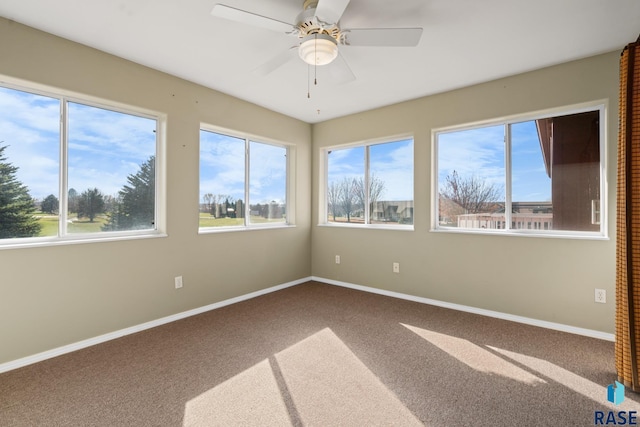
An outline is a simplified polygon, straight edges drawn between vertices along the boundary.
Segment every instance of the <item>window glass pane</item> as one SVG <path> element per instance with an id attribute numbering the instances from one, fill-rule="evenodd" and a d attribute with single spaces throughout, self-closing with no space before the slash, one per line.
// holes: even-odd
<path id="1" fill-rule="evenodd" d="M 287 168 L 287 148 L 251 141 L 250 146 L 250 187 L 249 191 L 250 209 L 250 223 L 255 224 L 281 222 L 286 222 L 286 196 L 287 184 L 286 180 Z"/>
<path id="2" fill-rule="evenodd" d="M 536 228 L 571 231 L 600 231 L 599 213 L 600 193 L 599 110 L 582 113 L 552 117 L 521 124 L 513 125 L 513 202 L 515 228 Z M 539 206 L 527 206 L 527 203 L 517 204 L 516 201 L 531 202 L 533 198 L 527 200 L 527 192 L 546 194 L 546 203 Z M 527 212 L 537 208 L 540 212 L 534 218 Z M 531 164 L 522 158 L 533 155 Z M 516 221 L 516 208 L 523 220 Z M 528 173 L 531 167 L 537 168 L 536 174 Z M 529 154 L 537 144 L 537 153 Z M 528 180 L 531 184 L 525 184 L 523 180 Z"/>
<path id="3" fill-rule="evenodd" d="M 505 228 L 505 159 L 504 126 L 500 125 L 438 134 L 437 138 L 438 186 L 439 197 L 438 210 L 438 221 L 441 226 L 476 229 Z"/>
<path id="4" fill-rule="evenodd" d="M 344 149 L 334 149 L 328 152 L 327 213 L 328 222 L 364 224 L 364 206 L 362 198 L 358 196 L 358 187 L 363 188 L 363 182 L 365 171 L 364 156 L 365 146 Z"/>
<path id="5" fill-rule="evenodd" d="M 550 154 L 540 140 L 537 127 L 538 121 L 528 121 L 510 125 L 511 137 L 512 184 L 512 213 L 511 228 L 516 229 L 548 230 L 553 229 L 553 212 L 551 194 L 551 183 Z"/>
<path id="6" fill-rule="evenodd" d="M 68 195 L 69 201 L 67 227 L 68 233 L 81 233 L 149 229 L 155 229 L 155 182 L 156 120 L 75 103 L 68 102 Z"/>
<path id="7" fill-rule="evenodd" d="M 59 210 L 59 188 L 60 100 L 7 88 L 0 87 L 0 239 L 45 236 L 56 236 L 58 232 Z"/>
<path id="8" fill-rule="evenodd" d="M 245 140 L 238 138 L 209 131 L 200 130 L 200 209 L 199 224 L 200 228 L 213 227 L 244 226 L 245 171 Z"/>
<path id="9" fill-rule="evenodd" d="M 369 170 L 369 211 L 371 224 L 383 223 L 413 224 L 413 139 L 389 143 L 371 145 L 369 156 L 370 163 Z"/>

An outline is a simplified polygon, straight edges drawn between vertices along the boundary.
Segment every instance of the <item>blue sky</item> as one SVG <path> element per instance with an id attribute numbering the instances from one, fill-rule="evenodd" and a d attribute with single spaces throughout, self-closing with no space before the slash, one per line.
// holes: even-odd
<path id="1" fill-rule="evenodd" d="M 156 121 L 148 118 L 126 114 L 72 102 L 68 102 L 68 188 L 74 188 L 79 193 L 95 186 L 106 195 L 116 195 L 126 182 L 127 177 L 138 172 L 141 164 L 147 161 L 155 153 L 156 135 Z M 9 162 L 18 167 L 17 178 L 28 187 L 32 197 L 42 199 L 52 193 L 59 198 L 60 152 L 60 99 L 4 88 L 0 88 L 0 140 L 6 148 L 5 154 Z M 244 199 L 244 140 L 207 132 L 202 143 L 202 181 L 201 196 L 206 192 L 229 195 L 236 199 Z M 286 196 L 286 150 L 282 147 L 259 143 L 251 143 L 251 199 L 253 203 L 264 203 L 274 200 L 283 204 Z"/>
<path id="2" fill-rule="evenodd" d="M 81 192 L 88 188 L 97 187 L 105 194 L 116 194 L 126 183 L 127 176 L 138 172 L 141 164 L 145 162 L 155 153 L 156 137 L 156 124 L 155 120 L 72 103 L 69 103 L 69 132 L 68 177 L 69 187 Z"/>
<path id="3" fill-rule="evenodd" d="M 51 194 L 58 195 L 59 158 L 59 115 L 60 103 L 57 99 L 34 96 L 0 87 L 0 144 L 7 147 L 4 153 L 10 163 L 18 167 L 17 178 L 24 184 L 28 186 L 32 197 L 41 198 Z"/>
<path id="4" fill-rule="evenodd" d="M 551 179 L 547 174 L 545 167 L 535 121 L 529 121 L 511 124 L 512 160 L 512 185 L 513 201 L 551 201 Z"/>
<path id="5" fill-rule="evenodd" d="M 127 176 L 136 173 L 141 165 L 155 152 L 155 120 L 73 103 L 69 103 L 69 187 L 80 192 L 97 186 L 105 195 L 115 195 L 126 183 Z M 42 199 L 51 193 L 58 197 L 59 155 L 59 119 L 60 103 L 58 99 L 4 88 L 0 89 L 0 141 L 8 147 L 5 152 L 10 162 L 19 167 L 17 178 L 28 186 L 32 197 Z M 439 136 L 438 155 L 439 181 L 454 170 L 461 174 L 474 174 L 504 188 L 504 146 L 503 125 L 462 131 L 443 133 Z M 227 194 L 236 199 L 244 199 L 244 140 L 211 132 L 202 132 L 200 202 L 204 193 Z M 545 171 L 534 121 L 512 124 L 513 201 L 546 201 L 551 199 L 550 180 Z M 371 172 L 385 182 L 384 198 L 388 200 L 413 200 L 413 141 L 409 139 L 392 143 L 370 145 Z M 251 148 L 251 203 L 284 202 L 286 194 L 286 151 L 283 147 L 253 142 Z M 330 180 L 364 175 L 364 147 L 333 149 L 330 156 Z"/>
<path id="6" fill-rule="evenodd" d="M 125 183 L 127 177 L 138 172 L 140 165 L 148 160 L 155 152 L 155 120 L 69 102 L 69 119 L 68 178 L 69 188 L 74 188 L 79 193 L 95 186 L 106 195 L 116 195 Z M 0 88 L 0 139 L 7 148 L 5 154 L 9 162 L 18 167 L 17 178 L 29 188 L 32 198 L 41 199 L 51 194 L 59 198 L 60 126 L 60 100 L 4 88 Z"/>
<path id="7" fill-rule="evenodd" d="M 456 171 L 460 177 L 469 176 L 485 179 L 487 183 L 494 184 L 503 191 L 506 187 L 505 176 L 505 127 L 500 125 L 441 133 L 438 137 L 438 179 L 440 188 L 445 181 L 446 176 Z M 512 158 L 512 201 L 551 201 L 551 180 L 546 173 L 534 120 L 511 124 Z"/>
<path id="8" fill-rule="evenodd" d="M 214 195 L 229 195 L 235 200 L 241 199 L 245 201 L 245 154 L 245 140 L 243 139 L 214 132 L 201 130 L 200 135 L 200 184 L 199 199 L 202 203 L 204 194 L 210 193 Z M 285 147 L 260 142 L 250 141 L 250 204 L 261 204 L 273 202 L 286 203 L 286 171 L 287 163 Z"/>
<path id="9" fill-rule="evenodd" d="M 385 191 L 382 196 L 383 200 L 397 201 L 404 200 L 413 200 L 413 180 L 414 176 L 413 169 L 414 155 L 412 138 L 390 143 L 376 144 L 370 146 L 370 172 L 376 176 L 385 183 Z M 341 181 L 344 177 L 355 178 L 364 177 L 364 155 L 365 151 L 363 146 L 358 147 L 333 149 L 329 154 L 328 182 Z"/>

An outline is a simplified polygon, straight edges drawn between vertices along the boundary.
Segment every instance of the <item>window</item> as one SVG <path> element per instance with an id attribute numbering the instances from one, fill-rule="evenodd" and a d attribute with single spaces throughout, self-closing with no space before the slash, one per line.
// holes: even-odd
<path id="1" fill-rule="evenodd" d="M 200 129 L 200 194 L 199 225 L 201 232 L 240 227 L 284 225 L 290 222 L 287 200 L 288 186 L 288 161 L 290 148 L 284 145 L 271 144 L 221 133 L 207 129 Z"/>
<path id="2" fill-rule="evenodd" d="M 543 234 L 586 235 L 605 235 L 600 207 L 604 202 L 602 147 L 603 132 L 602 121 L 605 107 L 595 106 L 568 112 L 467 128 L 436 131 L 434 137 L 437 167 L 436 229 L 476 230 Z"/>
<path id="3" fill-rule="evenodd" d="M 331 148 L 326 150 L 326 222 L 331 224 L 354 225 L 413 225 L 414 212 L 413 195 L 413 139 L 406 139 L 397 141 L 362 145 L 343 148 Z"/>
<path id="4" fill-rule="evenodd" d="M 156 231 L 156 171 L 155 164 L 158 135 L 158 119 L 152 115 L 100 107 L 61 96 L 37 93 L 11 87 L 0 87 L 0 244 L 6 244 L 85 238 L 100 238 L 131 234 L 138 235 Z"/>

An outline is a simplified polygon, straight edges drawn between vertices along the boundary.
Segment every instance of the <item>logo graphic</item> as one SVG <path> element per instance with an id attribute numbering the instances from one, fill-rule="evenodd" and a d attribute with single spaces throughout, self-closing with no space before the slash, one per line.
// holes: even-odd
<path id="1" fill-rule="evenodd" d="M 638 425 L 638 415 L 637 411 L 600 411 L 598 410 L 594 412 L 594 425 Z M 625 389 L 624 385 L 617 381 L 607 386 L 607 399 L 608 401 L 617 405 L 621 404 L 625 399 L 624 393 Z"/>
<path id="2" fill-rule="evenodd" d="M 608 401 L 617 405 L 621 404 L 624 400 L 625 396 L 624 397 L 625 389 L 624 385 L 617 381 L 612 384 L 608 385 L 607 390 L 607 399 Z"/>

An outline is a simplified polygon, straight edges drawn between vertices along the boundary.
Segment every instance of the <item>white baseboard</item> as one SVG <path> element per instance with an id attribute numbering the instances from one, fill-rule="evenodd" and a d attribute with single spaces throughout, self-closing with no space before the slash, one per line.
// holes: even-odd
<path id="1" fill-rule="evenodd" d="M 570 333 L 615 342 L 615 336 L 614 334 L 583 328 L 535 319 L 494 311 L 468 306 L 436 300 L 390 291 L 354 284 L 312 276 L 311 280 L 353 289 L 392 297 L 436 306 L 500 319 Z"/>
<path id="2" fill-rule="evenodd" d="M 74 343 L 49 350 L 5 363 L 0 364 L 0 373 L 9 371 L 78 350 L 148 329 L 196 315 L 263 295 L 307 282 L 312 279 L 305 278 L 257 291 L 208 305 L 172 315 L 102 335 Z"/>
<path id="3" fill-rule="evenodd" d="M 304 283 L 312 280 L 324 283 L 416 302 L 477 314 L 579 335 L 610 341 L 615 341 L 615 336 L 612 334 L 514 315 L 441 301 L 390 291 L 354 284 L 312 276 L 261 290 L 165 317 L 60 347 L 8 362 L 0 364 L 0 373 L 9 371 L 98 344 L 155 327 L 206 312 Z"/>

